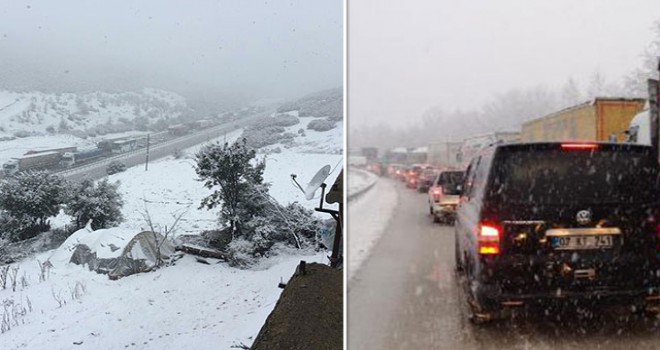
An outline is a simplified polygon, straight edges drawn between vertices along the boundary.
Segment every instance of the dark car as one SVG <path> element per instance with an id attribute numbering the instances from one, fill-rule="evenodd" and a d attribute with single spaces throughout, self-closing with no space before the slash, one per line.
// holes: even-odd
<path id="1" fill-rule="evenodd" d="M 456 264 L 471 311 L 471 320 L 479 322 L 507 316 L 512 308 L 540 306 L 544 308 L 553 303 L 576 305 L 582 303 L 590 307 L 607 307 L 613 304 L 626 306 L 652 314 L 657 313 L 660 296 L 660 225 L 658 173 L 658 162 L 651 147 L 630 144 L 586 143 L 534 143 L 490 146 L 472 160 L 465 177 L 455 226 L 456 238 Z"/>
<path id="2" fill-rule="evenodd" d="M 438 170 L 432 167 L 426 167 L 421 173 L 418 177 L 416 188 L 418 192 L 422 193 L 426 193 L 433 184 L 438 174 Z"/>

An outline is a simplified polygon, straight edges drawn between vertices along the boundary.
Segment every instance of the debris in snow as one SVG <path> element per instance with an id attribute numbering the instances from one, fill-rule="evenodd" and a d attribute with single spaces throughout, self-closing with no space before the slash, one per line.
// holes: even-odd
<path id="1" fill-rule="evenodd" d="M 83 343 L 83 341 L 76 341 L 78 342 L 73 342 L 74 345 L 82 345 Z"/>
<path id="2" fill-rule="evenodd" d="M 225 253 L 214 249 L 188 244 L 183 244 L 176 247 L 176 250 L 182 251 L 188 254 L 195 255 L 208 258 L 215 258 L 227 261 L 228 259 Z"/>

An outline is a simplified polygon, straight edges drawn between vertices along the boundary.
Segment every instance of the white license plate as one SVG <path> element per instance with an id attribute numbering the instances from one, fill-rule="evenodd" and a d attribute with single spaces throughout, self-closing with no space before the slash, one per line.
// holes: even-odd
<path id="1" fill-rule="evenodd" d="M 613 247 L 614 237 L 613 235 L 599 235 L 584 235 L 551 237 L 552 247 L 557 250 L 569 250 L 592 249 L 598 249 L 611 248 Z"/>

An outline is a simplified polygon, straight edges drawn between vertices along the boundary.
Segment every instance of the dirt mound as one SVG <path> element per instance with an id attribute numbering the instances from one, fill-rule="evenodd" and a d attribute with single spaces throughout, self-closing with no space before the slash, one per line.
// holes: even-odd
<path id="1" fill-rule="evenodd" d="M 343 285 L 342 270 L 333 269 L 328 266 L 316 263 L 308 264 L 301 263 L 283 291 L 274 309 L 267 319 L 254 342 L 251 350 L 282 349 L 333 349 L 343 349 Z"/>

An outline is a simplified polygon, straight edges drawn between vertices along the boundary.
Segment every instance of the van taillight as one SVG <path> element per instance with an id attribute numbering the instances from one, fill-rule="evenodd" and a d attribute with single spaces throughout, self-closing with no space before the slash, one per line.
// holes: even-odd
<path id="1" fill-rule="evenodd" d="M 432 195 L 435 202 L 437 202 L 439 201 L 442 194 L 442 187 L 435 187 L 432 192 Z"/>
<path id="2" fill-rule="evenodd" d="M 478 244 L 479 254 L 486 255 L 495 255 L 500 253 L 500 238 L 501 230 L 499 226 L 490 223 L 486 224 L 482 223 L 479 228 L 478 239 Z"/>

